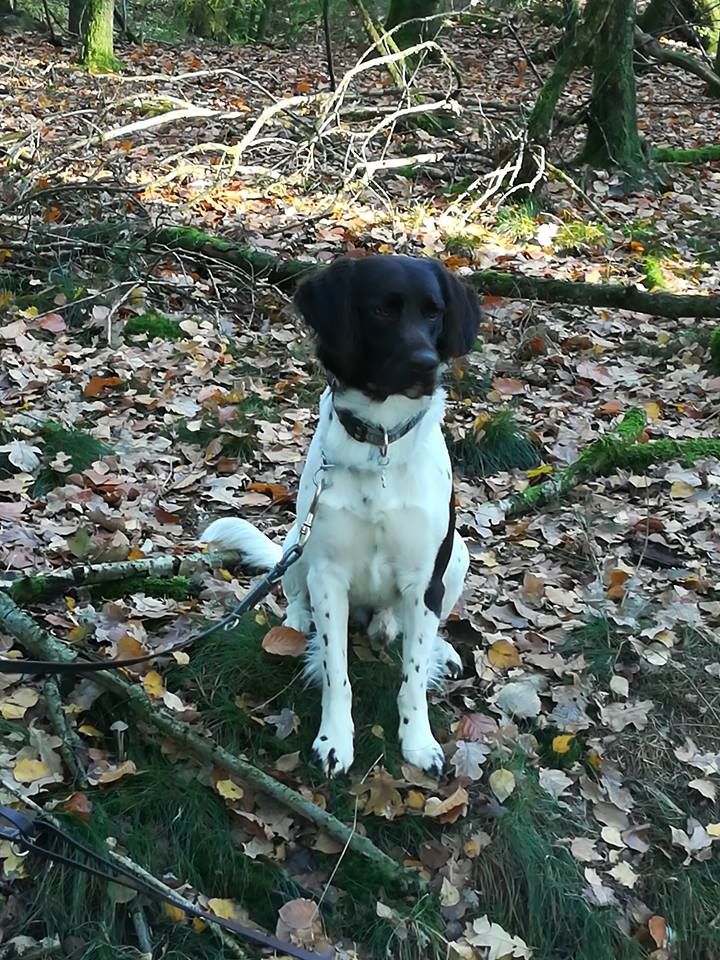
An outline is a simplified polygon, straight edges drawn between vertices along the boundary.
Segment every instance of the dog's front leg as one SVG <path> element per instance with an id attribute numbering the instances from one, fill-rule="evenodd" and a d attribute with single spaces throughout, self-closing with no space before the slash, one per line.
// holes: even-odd
<path id="1" fill-rule="evenodd" d="M 312 615 L 316 629 L 316 649 L 313 656 L 317 658 L 317 676 L 322 685 L 322 713 L 320 729 L 313 745 L 313 752 L 325 771 L 331 776 L 348 770 L 353 761 L 354 753 L 353 741 L 352 696 L 347 667 L 348 621 L 349 606 L 347 584 L 343 584 L 330 568 L 321 566 L 310 569 L 307 580 L 311 603 Z"/>
<path id="2" fill-rule="evenodd" d="M 403 634 L 403 674 L 398 700 L 399 726 L 399 738 L 403 755 L 409 762 L 433 775 L 439 775 L 443 769 L 444 757 L 443 750 L 432 734 L 428 714 L 427 691 L 439 621 L 438 617 L 425 606 L 423 593 L 413 589 L 404 592 L 400 610 L 401 629 Z"/>

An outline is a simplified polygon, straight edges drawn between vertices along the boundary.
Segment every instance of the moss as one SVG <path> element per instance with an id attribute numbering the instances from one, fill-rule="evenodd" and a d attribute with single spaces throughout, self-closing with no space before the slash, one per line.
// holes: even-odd
<path id="1" fill-rule="evenodd" d="M 145 336 L 149 339 L 177 340 L 189 337 L 182 329 L 178 321 L 173 320 L 156 311 L 148 311 L 141 315 L 131 317 L 125 325 L 123 332 L 125 338 Z"/>
<path id="2" fill-rule="evenodd" d="M 677 149 L 666 147 L 655 148 L 652 152 L 653 158 L 660 162 L 687 164 L 706 162 L 720 159 L 720 145 L 712 145 L 703 147 L 688 149 Z"/>
<path id="3" fill-rule="evenodd" d="M 171 598 L 180 601 L 199 595 L 200 586 L 190 578 L 182 576 L 175 576 L 166 578 L 151 576 L 135 576 L 90 586 L 93 599 L 120 599 L 136 593 L 140 593 L 150 597 L 165 598 Z"/>
<path id="4" fill-rule="evenodd" d="M 644 270 L 645 286 L 649 289 L 667 289 L 667 279 L 664 272 L 661 260 L 655 255 L 649 254 L 644 259 Z"/>
<path id="5" fill-rule="evenodd" d="M 712 331 L 710 338 L 709 350 L 710 352 L 710 365 L 713 372 L 720 374 L 720 325 Z"/>
<path id="6" fill-rule="evenodd" d="M 468 477 L 485 477 L 501 471 L 516 469 L 528 470 L 539 465 L 540 461 L 537 447 L 527 434 L 517 423 L 511 410 L 506 408 L 495 414 L 460 439 L 449 438 L 449 449 L 452 462 Z"/>

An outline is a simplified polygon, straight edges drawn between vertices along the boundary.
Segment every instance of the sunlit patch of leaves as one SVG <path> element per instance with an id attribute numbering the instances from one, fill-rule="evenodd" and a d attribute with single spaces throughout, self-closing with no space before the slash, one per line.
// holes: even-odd
<path id="1" fill-rule="evenodd" d="M 554 244 L 559 251 L 587 252 L 597 252 L 606 248 L 609 243 L 608 231 L 606 227 L 578 219 L 565 219 L 559 228 L 554 239 Z"/>
<path id="2" fill-rule="evenodd" d="M 537 204 L 534 200 L 528 200 L 515 204 L 509 204 L 501 208 L 496 215 L 496 233 L 515 242 L 532 240 L 537 230 L 537 216 L 539 211 Z"/>

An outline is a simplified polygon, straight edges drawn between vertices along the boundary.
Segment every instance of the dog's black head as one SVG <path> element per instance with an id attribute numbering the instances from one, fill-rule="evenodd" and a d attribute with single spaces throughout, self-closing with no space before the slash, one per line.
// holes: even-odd
<path id="1" fill-rule="evenodd" d="M 317 354 L 324 366 L 343 386 L 356 388 L 381 401 L 394 393 L 412 396 L 429 395 L 435 390 L 440 364 L 469 351 L 474 343 L 481 315 L 476 295 L 437 261 L 403 256 L 372 256 L 363 258 L 340 258 L 324 271 L 301 284 L 295 295 L 295 304 L 317 336 Z"/>

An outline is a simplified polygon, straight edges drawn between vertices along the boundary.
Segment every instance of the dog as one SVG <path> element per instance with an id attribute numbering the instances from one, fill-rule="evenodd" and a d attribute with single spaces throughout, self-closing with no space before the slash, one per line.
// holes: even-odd
<path id="1" fill-rule="evenodd" d="M 308 672 L 322 687 L 322 719 L 312 749 L 328 776 L 347 771 L 353 761 L 352 693 L 348 677 L 348 623 L 352 613 L 369 613 L 369 637 L 391 641 L 402 635 L 402 678 L 398 696 L 399 738 L 404 759 L 436 776 L 444 766 L 444 752 L 430 729 L 426 690 L 446 676 L 461 674 L 461 660 L 449 643 L 439 637 L 438 629 L 460 598 L 469 564 L 468 550 L 456 530 L 451 463 L 441 428 L 446 394 L 438 382 L 446 362 L 468 353 L 475 341 L 482 312 L 474 293 L 436 260 L 396 255 L 375 255 L 362 258 L 342 258 L 301 284 L 294 295 L 297 309 L 315 334 L 317 353 L 330 382 L 320 398 L 319 417 L 299 486 L 296 523 L 286 537 L 284 549 L 294 544 L 311 507 L 316 507 L 314 523 L 300 559 L 287 570 L 281 583 L 288 603 L 285 625 L 309 635 Z M 222 518 L 211 523 L 200 539 L 238 552 L 250 566 L 268 571 L 278 562 L 284 550 L 244 519 Z M 323 488 L 313 504 L 319 479 Z"/>

